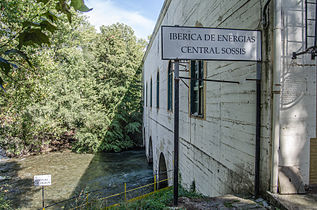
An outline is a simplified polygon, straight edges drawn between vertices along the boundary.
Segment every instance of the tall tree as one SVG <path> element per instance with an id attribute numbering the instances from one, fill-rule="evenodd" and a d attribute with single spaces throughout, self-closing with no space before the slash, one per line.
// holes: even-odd
<path id="1" fill-rule="evenodd" d="M 72 13 L 71 10 L 72 6 L 77 11 L 86 12 L 90 10 L 85 4 L 83 0 L 71 0 L 70 2 L 67 0 L 4 0 L 0 2 L 0 83 L 0 87 L 3 88 L 4 82 L 4 78 L 8 79 L 12 79 L 11 75 L 19 72 L 15 69 L 26 68 L 26 63 L 29 67 L 33 67 L 29 59 L 26 47 L 31 46 L 42 46 L 43 44 L 50 45 L 50 35 L 55 32 L 57 28 L 56 23 L 58 19 L 56 14 L 60 13 L 65 14 L 68 18 L 69 22 L 71 22 Z"/>

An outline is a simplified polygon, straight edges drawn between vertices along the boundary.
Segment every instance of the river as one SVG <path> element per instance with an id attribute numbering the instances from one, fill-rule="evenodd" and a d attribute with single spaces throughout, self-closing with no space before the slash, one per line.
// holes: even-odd
<path id="1" fill-rule="evenodd" d="M 124 183 L 127 183 L 127 189 L 131 189 L 148 183 L 153 182 L 153 176 L 152 167 L 147 163 L 144 151 L 129 151 L 118 153 L 79 154 L 68 151 L 64 152 L 57 152 L 40 155 L 21 158 L 14 158 L 0 161 L 0 176 L 3 178 L 0 181 L 0 187 L 2 191 L 6 192 L 7 198 L 11 200 L 15 209 L 34 209 L 42 207 L 42 194 L 41 187 L 35 187 L 33 181 L 34 175 L 44 175 L 51 174 L 52 185 L 44 188 L 45 196 L 45 206 L 53 204 L 76 196 L 82 192 L 87 192 L 96 191 L 88 196 L 90 196 L 89 200 L 98 197 L 103 197 L 124 191 Z M 56 209 L 73 204 L 75 199 L 59 204 L 46 209 Z M 124 199 L 122 195 L 119 199 Z"/>

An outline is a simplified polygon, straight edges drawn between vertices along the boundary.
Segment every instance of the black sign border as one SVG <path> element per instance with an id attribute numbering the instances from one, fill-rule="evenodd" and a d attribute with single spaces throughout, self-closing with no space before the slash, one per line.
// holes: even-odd
<path id="1" fill-rule="evenodd" d="M 161 25 L 161 60 L 197 60 L 216 61 L 235 61 L 254 62 L 261 62 L 262 60 L 262 31 L 260 30 L 242 29 L 232 28 L 223 28 L 205 27 L 201 27 L 183 26 L 177 26 Z M 260 60 L 244 60 L 238 59 L 240 60 L 228 59 L 196 59 L 180 58 L 182 59 L 176 58 L 171 59 L 167 58 L 163 58 L 163 28 L 184 28 L 203 29 L 213 29 L 230 30 L 245 31 L 260 32 L 261 43 L 260 44 Z"/>

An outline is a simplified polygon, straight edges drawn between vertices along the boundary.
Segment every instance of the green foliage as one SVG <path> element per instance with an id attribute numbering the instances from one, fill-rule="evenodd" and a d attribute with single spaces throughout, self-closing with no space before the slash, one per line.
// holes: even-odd
<path id="1" fill-rule="evenodd" d="M 0 85 L 3 89 L 4 82 L 7 78 L 10 71 L 15 68 L 19 68 L 23 66 L 22 60 L 13 59 L 5 52 L 19 52 L 23 61 L 25 61 L 30 64 L 30 62 L 25 53 L 25 47 L 30 46 L 35 47 L 45 45 L 50 45 L 50 33 L 54 33 L 58 27 L 55 24 L 59 18 L 54 14 L 66 14 L 70 23 L 72 14 L 71 7 L 78 11 L 86 12 L 91 10 L 85 5 L 83 0 L 72 0 L 69 6 L 66 0 L 8 0 L 4 0 L 0 2 L 0 60 Z"/>
<path id="2" fill-rule="evenodd" d="M 137 40 L 131 28 L 122 24 L 101 27 L 101 33 L 96 33 L 92 26 L 87 23 L 84 18 L 69 9 L 70 5 L 76 8 L 80 4 L 73 1 L 67 6 L 61 1 L 54 1 L 58 6 L 59 10 L 69 10 L 73 21 L 69 23 L 67 14 L 57 18 L 52 4 L 44 13 L 41 8 L 37 8 L 45 19 L 38 22 L 24 18 L 19 21 L 30 29 L 19 33 L 19 39 L 12 39 L 13 45 L 9 44 L 0 56 L 7 56 L 1 60 L 4 74 L 0 75 L 6 81 L 5 86 L 6 92 L 0 91 L 0 147 L 4 147 L 12 155 L 24 154 L 30 151 L 38 152 L 47 147 L 51 142 L 65 138 L 75 139 L 73 149 L 78 152 L 119 151 L 132 147 L 141 141 L 142 110 L 141 105 L 141 62 L 143 54 L 144 42 Z M 41 7 L 50 2 L 37 0 Z M 29 38 L 30 33 L 34 33 L 31 37 L 38 36 L 37 42 Z M 12 1 L 17 8 L 22 5 L 17 1 Z M 18 21 L 13 15 L 10 20 Z M 41 34 L 43 33 L 50 39 L 48 40 Z M 20 43 L 24 43 L 19 50 Z"/>
<path id="3" fill-rule="evenodd" d="M 10 201 L 6 200 L 4 195 L 1 193 L 0 194 L 0 209 L 4 209 L 8 210 L 12 209 L 11 206 Z"/>

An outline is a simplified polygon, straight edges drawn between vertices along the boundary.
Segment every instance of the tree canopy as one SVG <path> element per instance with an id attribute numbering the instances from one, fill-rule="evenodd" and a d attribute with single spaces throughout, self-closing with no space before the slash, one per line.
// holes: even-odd
<path id="1" fill-rule="evenodd" d="M 77 11 L 89 11 L 82 0 L 4 0 L 0 5 L 1 10 L 0 33 L 1 37 L 0 56 L 0 83 L 6 91 L 0 91 L 0 145 L 13 155 L 40 151 L 52 144 L 67 139 L 72 139 L 72 148 L 79 152 L 118 151 L 131 147 L 139 143 L 141 138 L 141 122 L 142 118 L 141 107 L 141 62 L 145 45 L 144 41 L 137 39 L 129 26 L 120 23 L 109 26 L 102 26 L 99 34 Z"/>

